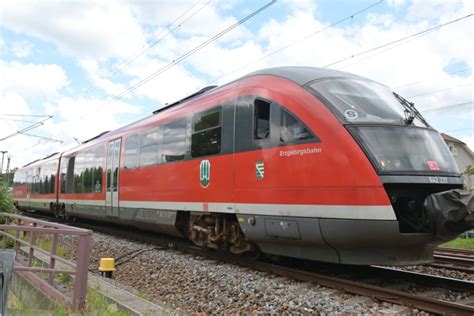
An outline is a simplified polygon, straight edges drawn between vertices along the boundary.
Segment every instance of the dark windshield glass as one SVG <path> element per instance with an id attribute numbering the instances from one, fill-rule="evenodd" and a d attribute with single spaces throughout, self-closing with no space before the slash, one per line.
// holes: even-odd
<path id="1" fill-rule="evenodd" d="M 390 90 L 386 87 L 373 81 L 349 78 L 332 78 L 311 83 L 310 87 L 315 90 L 330 102 L 347 122 L 354 123 L 375 123 L 398 124 L 406 124 L 406 120 L 410 112 L 410 110 L 403 106 Z M 428 127 L 420 120 L 416 117 L 412 123 L 417 126 Z"/>
<path id="2" fill-rule="evenodd" d="M 380 173 L 418 173 L 441 174 L 446 173 L 456 175 L 459 173 L 458 167 L 451 155 L 447 146 L 441 137 L 436 131 L 428 129 L 400 127 L 379 127 L 375 126 L 369 127 L 360 127 L 350 127 L 366 149 L 371 155 Z"/>

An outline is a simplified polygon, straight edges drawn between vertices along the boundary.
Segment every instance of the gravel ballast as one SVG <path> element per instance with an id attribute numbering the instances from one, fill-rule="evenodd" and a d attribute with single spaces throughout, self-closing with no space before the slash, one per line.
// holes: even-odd
<path id="1" fill-rule="evenodd" d="M 152 245 L 94 232 L 91 256 L 91 270 L 97 271 L 99 259 L 106 257 L 117 258 L 127 253 L 141 249 L 154 249 L 142 253 L 117 267 L 112 280 L 114 284 L 136 292 L 141 296 L 167 308 L 175 309 L 179 313 L 240 313 L 302 313 L 325 312 L 348 313 L 393 313 L 411 314 L 420 312 L 409 308 L 392 304 L 374 302 L 370 298 L 352 295 L 309 283 L 301 282 L 267 273 L 258 271 L 173 250 L 161 250 Z"/>

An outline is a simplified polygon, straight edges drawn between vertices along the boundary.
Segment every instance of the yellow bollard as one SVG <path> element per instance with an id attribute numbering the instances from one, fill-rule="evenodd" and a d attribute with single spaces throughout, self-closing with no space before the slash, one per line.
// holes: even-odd
<path id="1" fill-rule="evenodd" d="M 100 258 L 99 265 L 99 272 L 100 270 L 102 276 L 104 276 L 108 278 L 112 278 L 112 274 L 114 270 L 115 272 L 115 259 L 113 258 Z"/>

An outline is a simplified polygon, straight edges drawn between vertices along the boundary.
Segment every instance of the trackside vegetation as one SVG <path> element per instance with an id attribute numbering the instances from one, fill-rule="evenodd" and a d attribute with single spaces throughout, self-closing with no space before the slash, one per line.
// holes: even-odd
<path id="1" fill-rule="evenodd" d="M 10 212 L 14 209 L 14 205 L 13 198 L 9 192 L 8 192 L 7 188 L 4 183 L 0 182 L 0 212 Z"/>

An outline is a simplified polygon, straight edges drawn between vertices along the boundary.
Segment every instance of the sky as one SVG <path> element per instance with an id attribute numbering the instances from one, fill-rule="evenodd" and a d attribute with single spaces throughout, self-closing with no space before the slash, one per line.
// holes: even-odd
<path id="1" fill-rule="evenodd" d="M 0 151 L 7 150 L 13 168 L 58 151 L 66 150 L 104 131 L 112 130 L 150 115 L 153 110 L 184 97 L 210 84 L 224 84 L 253 71 L 263 68 L 294 65 L 332 68 L 360 75 L 381 82 L 413 102 L 434 128 L 458 138 L 474 149 L 473 61 L 474 57 L 474 1 L 468 0 L 356 0 L 285 0 L 278 1 L 212 42 L 208 40 L 271 1 L 218 0 L 89 0 L 85 1 L 53 0 L 2 0 L 0 7 Z M 1 140 L 38 122 L 37 127 L 7 139 Z"/>

